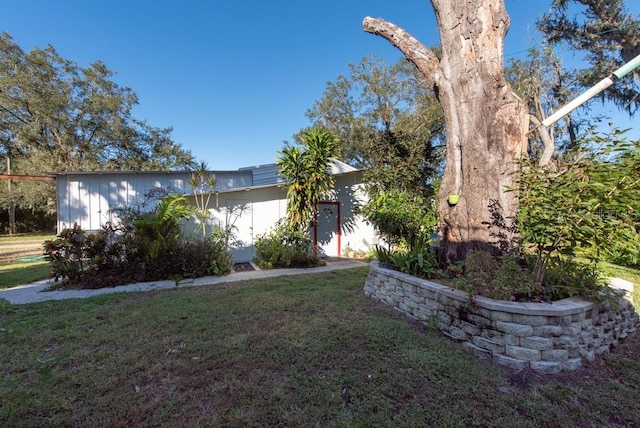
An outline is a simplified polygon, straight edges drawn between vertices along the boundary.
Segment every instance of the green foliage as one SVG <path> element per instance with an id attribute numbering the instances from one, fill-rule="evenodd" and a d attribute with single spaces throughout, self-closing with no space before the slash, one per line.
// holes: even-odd
<path id="1" fill-rule="evenodd" d="M 468 276 L 482 281 L 486 281 L 493 277 L 499 266 L 498 260 L 493 255 L 487 251 L 479 250 L 470 250 L 464 261 L 465 273 Z"/>
<path id="2" fill-rule="evenodd" d="M 69 171 L 124 170 L 160 170 L 190 168 L 193 163 L 193 156 L 171 140 L 171 128 L 156 128 L 132 117 L 132 111 L 138 103 L 137 95 L 129 88 L 119 86 L 112 80 L 114 73 L 99 61 L 84 67 L 61 57 L 52 46 L 24 51 L 17 45 L 8 33 L 0 33 L 0 159 L 0 172 L 9 163 L 11 173 L 33 175 Z M 0 207 L 6 208 L 13 205 L 50 214 L 55 204 L 55 186 L 49 183 L 31 182 L 14 182 L 11 189 L 0 185 Z"/>
<path id="3" fill-rule="evenodd" d="M 374 251 L 375 257 L 383 267 L 391 268 L 416 277 L 427 279 L 434 278 L 438 272 L 438 267 L 437 257 L 434 249 L 430 247 L 427 241 L 416 240 L 410 247 L 404 246 L 397 246 L 389 248 L 378 245 L 374 245 Z"/>
<path id="4" fill-rule="evenodd" d="M 556 257 L 571 257 L 581 252 L 594 261 L 605 259 L 607 252 L 613 254 L 623 252 L 629 255 L 631 261 L 637 260 L 640 204 L 640 141 L 627 142 L 618 131 L 608 137 L 594 136 L 584 141 L 581 149 L 569 154 L 558 161 L 554 170 L 542 168 L 530 162 L 523 162 L 523 171 L 518 180 L 520 208 L 517 220 L 523 244 L 534 251 L 536 259 L 534 273 L 537 282 L 543 282 L 546 266 Z"/>
<path id="5" fill-rule="evenodd" d="M 515 301 L 543 301 L 543 294 L 541 285 L 534 282 L 532 273 L 520 265 L 520 261 L 511 257 L 506 257 L 498 259 L 488 252 L 480 250 L 473 250 L 468 252 L 463 264 L 464 268 L 462 273 L 454 281 L 458 288 L 469 292 L 471 296 L 482 296 L 495 299 Z"/>
<path id="6" fill-rule="evenodd" d="M 536 263 L 528 258 L 504 257 L 496 258 L 487 251 L 471 250 L 467 255 L 459 270 L 449 270 L 449 277 L 458 289 L 467 291 L 472 297 L 479 296 L 503 300 L 530 302 L 550 302 L 578 295 L 597 301 L 601 301 L 615 297 L 614 293 L 604 284 L 600 277 L 599 272 L 590 266 L 571 259 L 554 258 L 547 266 L 547 272 L 544 283 L 535 281 L 532 266 Z"/>
<path id="7" fill-rule="evenodd" d="M 394 252 L 391 256 L 392 262 L 401 272 L 414 276 L 426 279 L 433 278 L 437 268 L 437 261 L 435 251 L 431 248 L 423 241 L 415 241 L 408 249 Z"/>
<path id="8" fill-rule="evenodd" d="M 84 252 L 87 242 L 86 235 L 77 223 L 71 228 L 64 229 L 55 240 L 47 240 L 44 244 L 44 252 L 49 257 L 51 268 L 51 275 L 57 283 L 60 279 L 65 279 L 71 282 L 77 282 L 82 276 L 87 267 L 88 262 L 84 256 Z"/>
<path id="9" fill-rule="evenodd" d="M 376 227 L 380 234 L 391 244 L 409 244 L 429 238 L 436 224 L 435 206 L 423 196 L 400 190 L 391 189 L 386 191 L 372 191 L 368 192 L 374 197 L 362 208 L 362 213 L 365 219 Z"/>
<path id="10" fill-rule="evenodd" d="M 335 82 L 329 82 L 321 98 L 307 111 L 307 116 L 314 124 L 330 130 L 338 139 L 340 157 L 353 166 L 365 169 L 365 179 L 385 190 L 392 188 L 411 191 L 425 195 L 431 192 L 427 179 L 434 176 L 442 155 L 441 149 L 444 138 L 444 125 L 443 112 L 434 95 L 415 66 L 403 58 L 390 66 L 381 59 L 371 56 L 363 58 L 358 64 L 349 64 L 350 72 L 348 76 L 339 75 Z"/>
<path id="11" fill-rule="evenodd" d="M 289 222 L 285 220 L 280 220 L 275 226 L 272 231 L 264 235 L 258 235 L 255 242 L 256 255 L 254 259 L 255 263 L 261 268 L 265 269 L 280 268 L 303 267 L 311 267 L 320 265 L 321 261 L 314 252 L 311 240 L 306 231 L 293 225 Z"/>
<path id="12" fill-rule="evenodd" d="M 471 294 L 500 299 L 523 301 L 551 301 L 577 295 L 596 300 L 606 300 L 614 295 L 603 283 L 595 267 L 598 261 L 614 260 L 632 265 L 638 263 L 640 222 L 640 141 L 628 142 L 618 130 L 611 135 L 603 136 L 595 135 L 582 141 L 578 149 L 555 161 L 552 168 L 542 168 L 529 161 L 523 161 L 517 189 L 520 200 L 520 209 L 517 218 L 504 218 L 497 200 L 490 203 L 491 220 L 486 224 L 503 256 L 498 258 L 487 252 L 472 250 L 462 264 L 442 266 L 425 262 L 425 255 L 415 238 L 423 238 L 432 224 L 424 203 L 418 198 L 398 192 L 379 192 L 379 197 L 363 208 L 363 215 L 378 226 L 386 239 L 397 245 L 395 249 L 376 248 L 376 256 L 381 263 L 389 264 L 406 273 L 420 277 L 444 276 Z M 589 264 L 576 262 L 575 256 L 587 257 Z"/>
<path id="13" fill-rule="evenodd" d="M 96 288 L 134 282 L 214 275 L 221 275 L 231 272 L 232 258 L 227 246 L 227 235 L 218 231 L 204 239 L 181 239 L 178 222 L 193 211 L 185 204 L 185 197 L 174 195 L 162 199 L 152 213 L 121 211 L 119 225 L 108 224 L 95 234 L 85 234 L 77 224 L 71 229 L 63 230 L 57 240 L 45 242 L 45 252 L 51 259 L 51 273 L 58 287 Z"/>
<path id="14" fill-rule="evenodd" d="M 543 14 L 536 24 L 550 46 L 561 44 L 567 45 L 574 55 L 582 55 L 586 63 L 583 69 L 569 70 L 572 81 L 577 81 L 584 88 L 589 88 L 640 53 L 640 20 L 625 8 L 625 0 L 555 0 L 547 13 Z M 620 108 L 634 114 L 640 105 L 637 94 L 639 89 L 638 80 L 629 75 L 600 94 L 599 98 L 611 100 Z"/>
<path id="15" fill-rule="evenodd" d="M 390 248 L 380 245 L 373 245 L 374 253 L 374 258 L 379 261 L 383 265 L 394 265 L 393 256 L 393 252 Z"/>
<path id="16" fill-rule="evenodd" d="M 209 239 L 196 239 L 183 241 L 178 252 L 181 264 L 181 271 L 179 276 L 189 278 L 195 278 L 212 275 L 217 276 L 221 276 L 230 273 L 233 264 L 233 260 L 226 243 L 226 236 L 218 233 L 212 233 Z"/>
<path id="17" fill-rule="evenodd" d="M 280 168 L 280 175 L 286 180 L 285 185 L 287 189 L 287 213 L 289 221 L 295 226 L 301 228 L 307 227 L 314 216 L 317 203 L 330 193 L 334 184 L 334 179 L 330 172 L 330 158 L 336 154 L 336 140 L 329 132 L 316 128 L 302 132 L 302 140 L 303 146 L 288 146 L 278 153 L 279 157 L 276 163 Z"/>
<path id="18" fill-rule="evenodd" d="M 15 233 L 28 233 L 54 231 L 56 226 L 56 222 L 57 218 L 53 203 L 47 204 L 44 200 L 41 206 L 37 204 L 27 208 L 23 208 L 20 204 L 15 208 Z M 0 234 L 8 234 L 10 229 L 8 209 L 0 209 Z M 48 190 L 42 190 L 41 195 L 51 194 Z M 0 206 L 4 205 L 0 202 Z M 10 201 L 6 203 L 9 205 Z"/>
<path id="19" fill-rule="evenodd" d="M 139 213 L 133 221 L 137 237 L 139 238 L 147 253 L 150 262 L 154 263 L 162 252 L 170 251 L 170 249 L 175 247 L 176 243 L 180 237 L 179 221 L 193 213 L 193 208 L 187 205 L 185 196 L 179 195 L 171 195 L 161 199 L 153 211 L 146 213 Z"/>
<path id="20" fill-rule="evenodd" d="M 545 292 L 556 299 L 570 297 L 578 295 L 597 300 L 602 300 L 611 295 L 612 289 L 606 286 L 598 270 L 591 264 L 584 263 L 574 259 L 555 258 L 551 260 L 546 269 L 545 282 Z"/>

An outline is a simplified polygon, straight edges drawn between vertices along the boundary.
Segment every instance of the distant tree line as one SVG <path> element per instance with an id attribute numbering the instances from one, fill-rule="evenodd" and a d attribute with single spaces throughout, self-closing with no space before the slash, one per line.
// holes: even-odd
<path id="1" fill-rule="evenodd" d="M 114 73 L 99 60 L 84 68 L 72 61 L 62 58 L 51 45 L 26 52 L 5 32 L 0 37 L 0 155 L 3 161 L 0 167 L 0 174 L 39 175 L 70 171 L 98 171 L 167 170 L 188 169 L 194 166 L 194 156 L 171 139 L 171 128 L 157 128 L 132 116 L 132 110 L 138 103 L 137 95 L 132 89 L 120 86 L 112 80 Z M 26 218 L 25 213 L 41 214 L 40 221 L 55 212 L 55 186 L 51 183 L 29 181 L 1 180 L 0 185 L 0 208 L 4 210 L 6 221 L 0 216 L 5 231 L 16 232 L 16 222 L 14 213 L 18 213 L 17 223 L 23 231 L 40 226 L 41 222 Z"/>

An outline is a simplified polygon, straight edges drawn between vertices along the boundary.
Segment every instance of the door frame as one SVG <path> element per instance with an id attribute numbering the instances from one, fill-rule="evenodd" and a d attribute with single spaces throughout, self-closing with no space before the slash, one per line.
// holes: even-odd
<path id="1" fill-rule="evenodd" d="M 322 204 L 325 205 L 334 205 L 337 211 L 336 222 L 337 245 L 338 247 L 337 252 L 337 256 L 340 257 L 341 255 L 341 209 L 339 201 L 320 201 L 315 205 L 314 224 L 314 251 L 317 255 L 318 253 L 318 206 Z"/>

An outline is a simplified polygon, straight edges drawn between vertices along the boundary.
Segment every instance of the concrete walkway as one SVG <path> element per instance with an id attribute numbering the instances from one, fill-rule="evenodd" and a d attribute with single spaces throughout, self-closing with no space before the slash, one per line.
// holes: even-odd
<path id="1" fill-rule="evenodd" d="M 139 292 L 175 288 L 177 282 L 170 280 L 139 283 L 108 288 L 85 290 L 42 291 L 50 286 L 50 280 L 42 280 L 37 282 L 0 291 L 0 299 L 4 299 L 13 304 L 23 304 L 55 300 L 78 298 L 85 298 L 104 294 L 120 292 Z M 327 262 L 326 266 L 310 268 L 259 270 L 239 272 L 220 277 L 205 277 L 183 280 L 178 283 L 178 287 L 204 286 L 245 280 L 323 272 L 368 266 L 367 262 L 351 259 L 335 259 Z"/>

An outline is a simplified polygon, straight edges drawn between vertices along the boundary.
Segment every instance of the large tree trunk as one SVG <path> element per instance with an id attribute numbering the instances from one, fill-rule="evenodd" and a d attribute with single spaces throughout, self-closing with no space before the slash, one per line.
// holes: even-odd
<path id="1" fill-rule="evenodd" d="M 440 60 L 427 48 L 403 30 L 383 20 L 365 18 L 363 25 L 366 31 L 382 36 L 401 50 L 409 60 L 413 62 L 433 85 L 436 95 L 444 110 L 447 132 L 446 166 L 438 197 L 438 217 L 448 260 L 462 259 L 468 250 L 478 248 L 493 249 L 495 242 L 487 225 L 491 222 L 491 214 L 488 208 L 493 201 L 498 201 L 504 217 L 514 216 L 517 210 L 517 196 L 515 192 L 506 192 L 507 188 L 513 186 L 517 167 L 515 160 L 526 152 L 526 133 L 528 126 L 527 105 L 514 95 L 504 77 L 503 56 L 503 41 L 510 22 L 502 1 L 476 0 L 432 0 L 440 32 L 443 56 Z M 448 195 L 460 195 L 456 205 L 448 203 Z"/>

